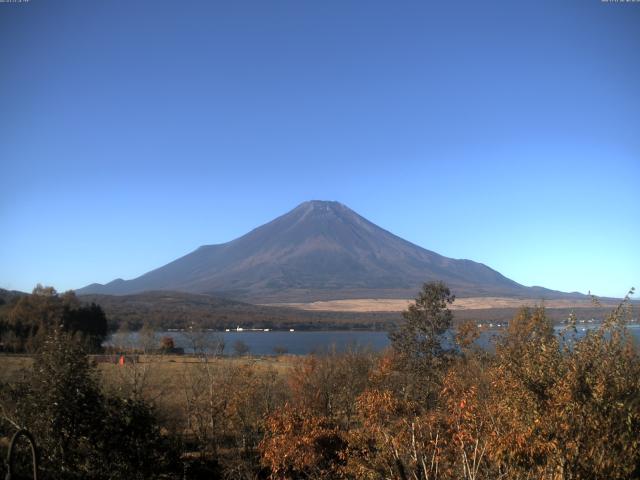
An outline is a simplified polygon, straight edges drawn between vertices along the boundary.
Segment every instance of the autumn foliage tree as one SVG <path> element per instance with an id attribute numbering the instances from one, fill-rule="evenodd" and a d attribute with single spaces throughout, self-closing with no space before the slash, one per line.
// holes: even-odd
<path id="1" fill-rule="evenodd" d="M 289 373 L 287 382 L 290 395 L 284 407 L 269 415 L 265 421 L 265 435 L 260 445 L 263 465 L 271 471 L 273 478 L 343 478 L 346 474 L 348 436 L 350 431 L 358 426 L 357 409 L 356 403 L 359 396 L 369 385 L 373 359 L 369 351 L 353 348 L 339 354 L 334 348 L 326 352 L 307 356 Z"/>
<path id="2" fill-rule="evenodd" d="M 625 326 L 625 311 L 630 302 L 627 296 L 623 303 L 597 328 L 580 337 L 576 335 L 575 323 L 571 322 L 559 338 L 555 333 L 542 308 L 523 309 L 511 324 L 508 334 L 498 343 L 492 382 L 494 390 L 495 425 L 490 445 L 490 456 L 503 472 L 513 476 L 535 473 L 539 478 L 558 479 L 578 479 L 601 478 L 616 479 L 637 478 L 640 459 L 640 446 L 638 434 L 640 430 L 640 358 Z"/>
<path id="3" fill-rule="evenodd" d="M 328 417 L 319 415 L 302 407 L 296 407 L 288 404 L 277 412 L 267 418 L 265 424 L 266 431 L 265 436 L 260 445 L 260 449 L 262 456 L 262 464 L 267 467 L 273 479 L 296 479 L 300 478 L 329 479 L 340 478 L 342 468 L 346 462 L 346 453 L 347 443 L 344 432 Z"/>
<path id="4" fill-rule="evenodd" d="M 252 356 L 221 359 L 220 350 L 194 347 L 196 362 L 173 365 L 181 371 L 183 409 L 180 416 L 169 410 L 184 447 L 182 476 L 186 478 L 273 479 L 526 480 L 640 479 L 640 356 L 625 323 L 633 316 L 629 295 L 599 326 L 579 332 L 573 315 L 562 328 L 552 325 L 543 306 L 523 307 L 487 349 L 478 347 L 488 337 L 473 323 L 452 325 L 451 293 L 442 283 L 427 284 L 404 314 L 404 323 L 391 335 L 392 347 L 378 354 L 361 349 L 316 353 L 273 367 Z M 173 444 L 160 427 L 153 407 L 146 402 L 143 389 L 112 396 L 85 353 L 86 345 L 69 325 L 37 330 L 41 348 L 28 379 L 0 388 L 0 429 L 28 426 L 42 445 L 44 472 L 50 478 L 169 478 L 176 475 L 177 454 Z M 55 324 L 65 312 L 54 293 L 44 289 L 37 298 L 19 305 L 15 318 L 41 318 L 42 325 Z M 148 332 L 154 348 L 158 345 L 152 331 Z"/>

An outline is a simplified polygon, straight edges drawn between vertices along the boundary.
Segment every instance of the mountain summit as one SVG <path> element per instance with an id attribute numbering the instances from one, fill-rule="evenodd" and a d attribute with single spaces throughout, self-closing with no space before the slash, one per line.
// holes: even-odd
<path id="1" fill-rule="evenodd" d="M 524 287 L 482 264 L 468 260 L 451 259 L 413 244 L 375 225 L 341 203 L 330 201 L 307 201 L 289 212 L 228 243 L 204 246 L 166 265 L 131 280 L 117 279 L 105 285 L 93 284 L 78 290 L 78 294 L 130 294 L 153 290 L 168 290 L 212 294 L 254 302 L 279 302 L 358 298 L 408 298 L 413 296 L 424 281 L 443 280 L 460 296 L 491 296 L 556 297 L 564 294 L 536 287 Z"/>

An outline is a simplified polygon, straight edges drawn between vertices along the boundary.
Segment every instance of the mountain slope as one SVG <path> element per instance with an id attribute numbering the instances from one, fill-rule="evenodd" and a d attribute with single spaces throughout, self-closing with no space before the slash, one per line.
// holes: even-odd
<path id="1" fill-rule="evenodd" d="M 204 246 L 164 266 L 131 280 L 118 279 L 105 285 L 93 284 L 79 290 L 79 294 L 97 293 L 122 295 L 152 290 L 168 290 L 214 294 L 253 302 L 294 301 L 366 297 L 393 298 L 413 296 L 423 282 L 431 280 L 443 280 L 459 295 L 489 295 L 551 297 L 563 294 L 538 287 L 533 289 L 522 286 L 484 265 L 473 261 L 451 259 L 408 242 L 377 226 L 338 202 L 310 201 L 235 240 L 224 244 Z"/>

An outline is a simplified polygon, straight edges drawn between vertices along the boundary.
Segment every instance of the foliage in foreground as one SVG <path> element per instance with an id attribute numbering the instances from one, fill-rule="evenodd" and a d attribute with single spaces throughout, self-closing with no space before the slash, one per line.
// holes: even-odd
<path id="1" fill-rule="evenodd" d="M 163 478 L 294 479 L 636 479 L 640 478 L 640 356 L 624 324 L 631 314 L 628 298 L 597 328 L 577 336 L 575 320 L 569 321 L 561 335 L 556 335 L 543 307 L 522 308 L 490 352 L 475 345 L 479 333 L 473 324 L 459 325 L 454 339 L 448 332 L 452 320 L 447 306 L 454 300 L 444 284 L 426 284 L 412 307 L 404 314 L 405 322 L 391 337 L 393 346 L 381 355 L 357 349 L 343 353 L 330 352 L 298 358 L 292 368 L 284 373 L 252 363 L 249 357 L 237 361 L 217 360 L 201 349 L 199 362 L 186 369 L 181 379 L 181 408 L 164 411 L 150 407 L 143 381 L 125 394 L 104 394 L 115 386 L 103 384 L 78 347 L 63 334 L 46 341 L 29 380 L 1 390 L 0 404 L 15 423 L 32 428 L 42 445 L 45 470 L 51 478 Z M 133 374 L 134 384 L 143 377 Z M 140 368 L 136 363 L 122 368 Z"/>
<path id="2" fill-rule="evenodd" d="M 346 424 L 344 414 L 329 412 L 296 395 L 285 409 L 268 418 L 264 440 L 260 444 L 263 465 L 267 466 L 273 478 L 460 479 L 640 479 L 640 358 L 625 327 L 625 308 L 629 306 L 628 297 L 599 328 L 577 337 L 574 319 L 558 337 L 543 308 L 523 308 L 509 326 L 508 332 L 496 341 L 496 352 L 491 354 L 473 347 L 477 332 L 468 324 L 458 330 L 456 351 L 435 345 L 447 329 L 448 290 L 442 284 L 428 284 L 405 316 L 409 321 L 393 338 L 393 348 L 376 360 L 359 392 L 351 392 L 355 410 Z M 316 387 L 303 390 L 312 395 L 320 390 Z"/>
<path id="3" fill-rule="evenodd" d="M 90 363 L 80 343 L 69 335 L 55 330 L 45 340 L 26 379 L 13 386 L 7 386 L 2 392 L 5 429 L 7 423 L 16 428 L 26 428 L 33 433 L 39 445 L 42 477 L 54 479 L 139 479 L 150 478 L 175 469 L 177 464 L 177 452 L 170 440 L 162 436 L 152 408 L 142 400 L 105 395 L 101 390 L 94 363 Z"/>

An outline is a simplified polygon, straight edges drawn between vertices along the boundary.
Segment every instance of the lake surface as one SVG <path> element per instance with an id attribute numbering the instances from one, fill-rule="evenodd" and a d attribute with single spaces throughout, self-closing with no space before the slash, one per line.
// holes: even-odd
<path id="1" fill-rule="evenodd" d="M 276 355 L 276 349 L 291 354 L 301 355 L 333 349 L 337 351 L 344 351 L 350 348 L 366 348 L 376 351 L 382 350 L 390 344 L 387 332 L 375 331 L 260 331 L 224 332 L 208 331 L 198 335 L 198 339 L 211 349 L 215 348 L 216 343 L 222 340 L 225 346 L 224 355 L 231 355 L 235 353 L 234 344 L 239 341 L 246 345 L 250 354 L 257 355 Z M 184 348 L 185 353 L 192 353 L 194 336 L 182 331 L 162 331 L 155 334 L 154 344 L 158 345 L 162 337 L 172 337 L 176 347 Z M 137 332 L 128 333 L 125 338 L 113 336 L 109 339 L 108 344 L 124 344 L 129 347 L 140 347 L 142 342 Z M 501 333 L 501 329 L 484 330 L 476 343 L 483 348 L 491 348 L 493 338 Z M 628 326 L 629 332 L 640 344 L 640 325 L 634 324 Z M 595 328 L 599 325 L 589 324 L 589 326 L 579 326 L 577 335 L 582 336 L 588 329 Z M 560 331 L 563 327 L 558 326 L 555 331 Z"/>

